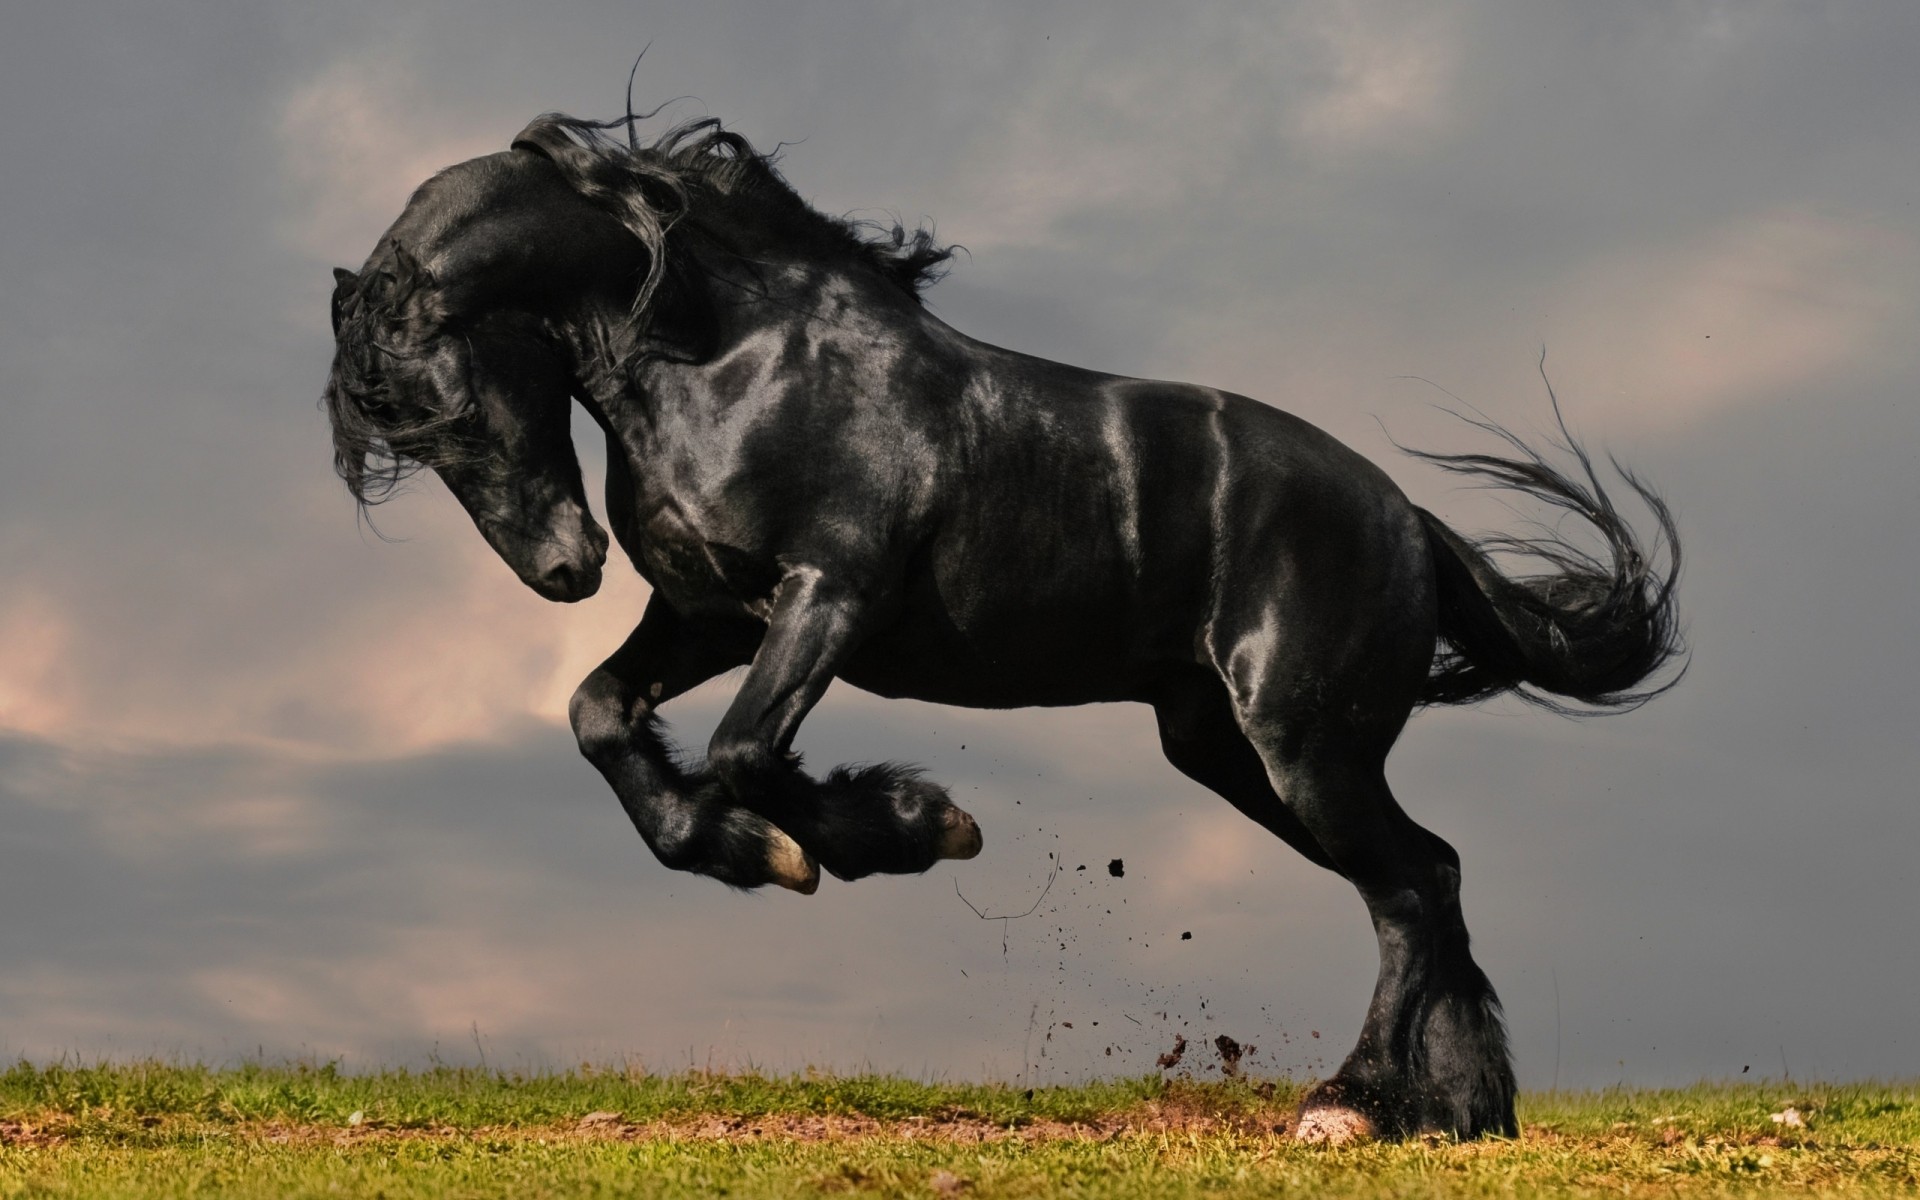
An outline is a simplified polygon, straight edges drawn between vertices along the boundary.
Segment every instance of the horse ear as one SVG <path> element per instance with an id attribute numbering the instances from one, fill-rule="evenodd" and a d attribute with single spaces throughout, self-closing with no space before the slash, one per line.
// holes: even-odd
<path id="1" fill-rule="evenodd" d="M 335 268 L 333 272 L 335 287 L 331 299 L 331 318 L 334 334 L 338 335 L 344 319 L 346 305 L 357 289 L 359 278 L 357 274 L 344 268 Z"/>

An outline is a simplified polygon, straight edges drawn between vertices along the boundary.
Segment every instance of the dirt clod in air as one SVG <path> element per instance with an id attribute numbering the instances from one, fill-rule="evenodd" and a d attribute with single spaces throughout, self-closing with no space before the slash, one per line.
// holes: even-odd
<path id="1" fill-rule="evenodd" d="M 1238 1076 L 1240 1062 L 1244 1055 L 1251 1053 L 1256 1049 L 1252 1044 L 1244 1045 L 1223 1033 L 1214 1039 L 1214 1045 L 1222 1061 L 1222 1070 L 1227 1077 Z"/>
<path id="2" fill-rule="evenodd" d="M 1125 869 L 1123 860 L 1118 858 L 1109 861 L 1108 868 L 1108 872 L 1112 877 L 1119 878 L 1124 876 Z"/>
<path id="3" fill-rule="evenodd" d="M 1179 939 L 1183 941 L 1188 941 L 1192 940 L 1192 935 L 1191 931 L 1183 931 Z"/>
<path id="4" fill-rule="evenodd" d="M 1187 1046 L 1187 1041 L 1183 1035 L 1176 1034 L 1172 1048 L 1167 1052 L 1160 1054 L 1156 1060 L 1157 1066 L 1162 1069 L 1172 1069 L 1178 1066 L 1182 1060 Z"/>

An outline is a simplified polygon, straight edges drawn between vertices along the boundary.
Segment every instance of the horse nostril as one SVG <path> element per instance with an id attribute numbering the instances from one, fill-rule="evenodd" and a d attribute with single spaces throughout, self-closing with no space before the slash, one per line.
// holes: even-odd
<path id="1" fill-rule="evenodd" d="M 597 581 L 598 571 L 589 571 L 570 563 L 559 563 L 547 569 L 538 579 L 537 588 L 543 595 L 556 600 L 575 600 L 591 594 Z"/>

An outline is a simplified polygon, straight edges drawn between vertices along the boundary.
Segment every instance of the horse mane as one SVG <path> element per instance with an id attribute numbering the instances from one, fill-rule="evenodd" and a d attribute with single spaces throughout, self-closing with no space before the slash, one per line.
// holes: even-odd
<path id="1" fill-rule="evenodd" d="M 363 510 L 391 498 L 409 476 L 423 465 L 450 465 L 481 461 L 487 450 L 463 436 L 463 411 L 408 413 L 395 406 L 386 379 L 388 362 L 413 357 L 415 352 L 394 335 L 412 318 L 432 320 L 437 299 L 433 275 L 399 243 L 383 242 L 373 263 L 359 276 L 337 270 L 331 309 L 337 349 L 322 403 L 332 426 L 335 470 Z"/>
<path id="2" fill-rule="evenodd" d="M 803 200 L 777 170 L 775 153 L 761 153 L 744 137 L 709 117 L 677 124 L 646 145 L 631 136 L 631 118 L 601 123 L 549 112 L 524 129 L 513 145 L 548 157 L 575 191 L 616 218 L 649 251 L 648 273 L 637 290 L 623 341 L 629 353 L 609 355 L 630 367 L 656 317 L 652 303 L 663 282 L 694 265 L 688 241 L 751 264 L 771 250 L 792 250 L 869 269 L 918 302 L 920 292 L 943 276 L 955 250 L 936 243 L 932 230 L 851 220 L 822 213 Z M 339 271 L 332 306 L 337 351 L 323 404 L 332 424 L 336 470 L 362 508 L 387 500 L 419 466 L 480 462 L 486 450 L 461 438 L 464 412 L 404 413 L 393 404 L 386 380 L 388 363 L 411 356 L 413 350 L 394 336 L 410 318 L 432 320 L 438 281 L 398 243 L 383 243 L 362 277 Z M 605 131 L 627 127 L 631 143 L 622 145 Z"/>
<path id="3" fill-rule="evenodd" d="M 780 175 L 777 152 L 761 153 L 746 138 L 710 117 L 681 122 L 645 145 L 633 138 L 631 118 L 600 122 L 550 112 L 535 120 L 514 143 L 548 155 L 575 190 L 616 217 L 647 248 L 652 262 L 635 302 L 636 314 L 647 306 L 677 252 L 673 235 L 682 232 L 736 258 L 751 262 L 770 249 L 796 249 L 824 259 L 837 258 L 868 268 L 912 298 L 944 276 L 955 250 L 937 243 L 932 230 L 835 217 L 815 209 Z M 628 144 L 607 135 L 615 128 L 628 129 Z"/>

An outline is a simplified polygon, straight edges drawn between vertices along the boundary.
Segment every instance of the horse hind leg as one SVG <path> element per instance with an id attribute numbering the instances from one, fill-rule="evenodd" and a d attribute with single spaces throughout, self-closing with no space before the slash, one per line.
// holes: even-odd
<path id="1" fill-rule="evenodd" d="M 1355 881 L 1367 901 L 1381 943 L 1381 972 L 1360 1044 L 1338 1073 L 1309 1096 L 1295 1132 L 1305 1140 L 1342 1141 L 1372 1133 L 1391 1137 L 1421 1130 L 1442 1130 L 1465 1136 L 1512 1132 L 1512 1081 L 1494 993 L 1470 955 L 1458 898 L 1460 860 L 1449 845 L 1408 819 L 1387 790 L 1376 753 L 1339 748 L 1337 739 L 1302 735 L 1310 718 L 1265 726 L 1256 746 L 1236 718 L 1229 692 L 1216 676 L 1195 674 L 1164 685 L 1153 701 L 1165 754 L 1174 767 L 1224 798 L 1310 860 Z M 1273 785 L 1276 778 L 1285 784 L 1286 798 Z"/>
<path id="2" fill-rule="evenodd" d="M 1306 1141 L 1339 1142 L 1368 1134 L 1396 1138 L 1419 1132 L 1441 1132 L 1464 1138 L 1515 1134 L 1514 1081 L 1498 1002 L 1490 982 L 1472 958 L 1459 898 L 1459 857 L 1447 843 L 1411 820 L 1394 799 L 1384 778 L 1384 747 L 1368 748 L 1317 716 L 1301 721 L 1243 721 L 1286 807 L 1326 853 L 1336 871 L 1355 884 L 1368 908 L 1379 944 L 1380 970 L 1359 1040 L 1334 1076 L 1318 1085 L 1303 1102 L 1294 1134 Z"/>
<path id="3" fill-rule="evenodd" d="M 1197 671 L 1162 685 L 1152 700 L 1164 755 L 1178 771 L 1217 794 L 1315 864 L 1331 870 L 1337 869 L 1325 850 L 1274 791 L 1261 756 L 1236 723 L 1230 695 L 1218 678 L 1209 672 Z"/>

